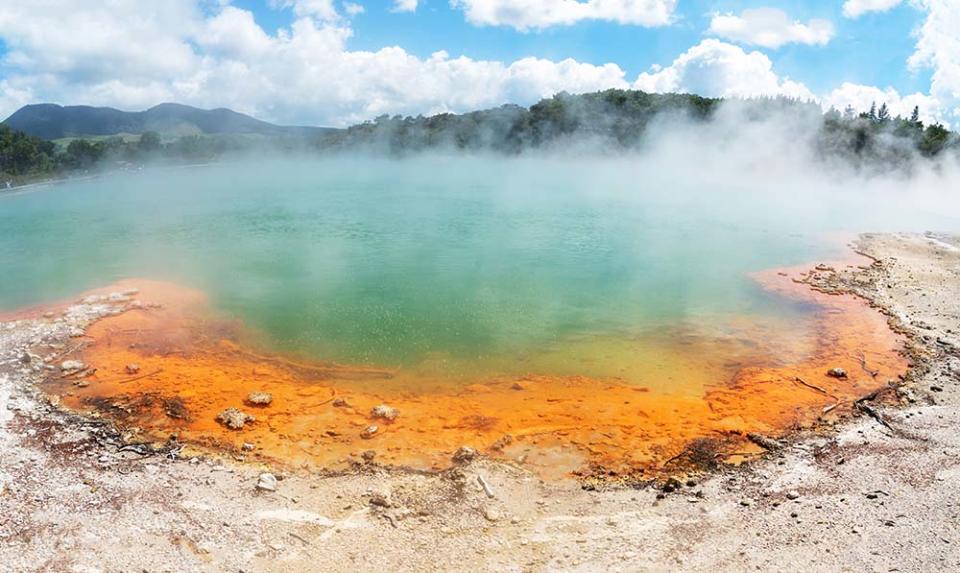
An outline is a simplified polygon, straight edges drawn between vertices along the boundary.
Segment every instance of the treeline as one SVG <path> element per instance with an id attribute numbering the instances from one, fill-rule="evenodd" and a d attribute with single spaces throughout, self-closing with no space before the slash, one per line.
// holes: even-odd
<path id="1" fill-rule="evenodd" d="M 266 138 L 258 136 L 226 135 L 198 135 L 182 136 L 165 143 L 156 132 L 147 132 L 135 138 L 111 137 L 72 139 L 60 145 L 13 130 L 0 123 L 0 190 L 8 183 L 15 185 L 34 180 L 53 178 L 99 170 L 135 169 L 148 162 L 195 163 L 214 161 L 228 154 L 249 151 L 258 147 L 266 147 L 272 150 L 306 149 L 310 141 L 291 136 Z"/>
<path id="2" fill-rule="evenodd" d="M 56 154 L 56 147 L 54 143 L 30 136 L 0 124 L 0 189 L 6 186 L 6 182 L 18 182 L 34 174 L 53 173 L 58 169 L 58 162 Z"/>
<path id="3" fill-rule="evenodd" d="M 146 133 L 134 140 L 117 137 L 70 140 L 65 147 L 16 132 L 0 124 L 0 189 L 5 181 L 57 176 L 96 169 L 135 167 L 147 161 L 208 162 L 228 154 L 264 150 L 323 154 L 363 152 L 401 156 L 432 150 L 499 153 L 508 155 L 577 145 L 585 151 L 604 152 L 613 149 L 640 149 L 652 135 L 669 133 L 679 125 L 692 126 L 690 146 L 705 144 L 697 138 L 699 128 L 713 121 L 733 121 L 731 138 L 743 123 L 788 118 L 812 135 L 815 152 L 827 161 L 840 161 L 860 167 L 877 166 L 890 170 L 910 165 L 918 156 L 930 158 L 960 150 L 960 138 L 940 124 L 924 125 L 916 108 L 911 117 L 892 117 L 886 103 L 858 115 L 851 109 L 823 113 L 817 104 L 781 98 L 726 100 L 687 94 L 655 94 L 629 90 L 609 90 L 582 95 L 558 94 L 526 108 L 513 105 L 461 114 L 444 113 L 428 117 L 383 116 L 348 128 L 311 136 L 188 136 L 165 142 L 155 133 Z"/>
<path id="4" fill-rule="evenodd" d="M 935 157 L 949 150 L 956 152 L 960 149 L 960 138 L 941 124 L 937 123 L 926 125 L 920 119 L 920 107 L 915 107 L 910 117 L 892 117 L 885 102 L 878 108 L 874 102 L 869 111 L 857 114 L 850 106 L 842 113 L 833 108 L 825 114 L 820 133 L 818 152 L 825 158 L 841 158 L 859 165 L 881 165 L 897 167 L 908 164 L 916 154 L 929 158 Z"/>
<path id="5" fill-rule="evenodd" d="M 815 152 L 825 159 L 849 162 L 855 165 L 881 165 L 885 168 L 900 168 L 917 156 L 934 157 L 949 149 L 960 150 L 960 138 L 940 124 L 923 125 L 916 108 L 911 118 L 891 117 L 886 103 L 858 115 L 851 108 L 842 113 L 832 109 L 824 115 L 819 105 L 780 97 L 743 100 L 726 100 L 687 94 L 655 94 L 629 90 L 608 90 L 602 92 L 580 95 L 558 94 L 527 108 L 513 105 L 463 114 L 441 114 L 429 117 L 383 116 L 329 135 L 318 141 L 320 149 L 349 151 L 360 150 L 401 155 L 433 149 L 464 151 L 491 151 L 512 154 L 538 149 L 565 148 L 604 150 L 639 148 L 648 138 L 676 128 L 678 118 L 694 126 L 691 145 L 698 145 L 696 125 L 718 120 L 722 104 L 731 112 L 725 119 L 741 123 L 766 121 L 776 117 L 793 119 L 813 133 Z"/>
<path id="6" fill-rule="evenodd" d="M 326 135 L 317 142 L 322 150 L 351 150 L 362 149 L 393 154 L 405 154 L 434 149 L 473 151 L 491 151 L 512 154 L 567 143 L 574 138 L 588 145 L 612 145 L 631 149 L 639 144 L 652 121 L 667 116 L 688 117 L 698 121 L 709 120 L 723 100 L 686 94 L 652 94 L 639 91 L 609 90 L 604 92 L 576 95 L 563 93 L 544 99 L 528 108 L 513 105 L 462 114 L 445 113 L 427 117 L 380 116 L 374 120 Z"/>

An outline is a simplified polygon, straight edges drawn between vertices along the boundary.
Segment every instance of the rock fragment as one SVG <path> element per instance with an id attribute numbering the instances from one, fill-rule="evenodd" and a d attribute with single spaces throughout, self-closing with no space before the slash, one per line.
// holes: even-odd
<path id="1" fill-rule="evenodd" d="M 384 508 L 390 508 L 392 504 L 388 495 L 380 492 L 375 492 L 370 495 L 369 505 Z"/>
<path id="2" fill-rule="evenodd" d="M 844 379 L 848 377 L 847 372 L 843 368 L 835 367 L 827 371 L 827 376 L 834 378 L 840 379 Z"/>
<path id="3" fill-rule="evenodd" d="M 61 371 L 66 372 L 76 372 L 82 370 L 86 368 L 86 364 L 84 362 L 77 360 L 67 360 L 62 362 L 60 366 Z"/>
<path id="4" fill-rule="evenodd" d="M 474 448 L 465 445 L 460 447 L 452 456 L 452 460 L 456 463 L 460 464 L 467 463 L 476 458 L 477 452 Z"/>
<path id="5" fill-rule="evenodd" d="M 277 479 L 272 473 L 261 473 L 256 485 L 256 489 L 263 491 L 275 492 L 277 488 Z"/>
<path id="6" fill-rule="evenodd" d="M 216 416 L 216 421 L 217 421 L 230 429 L 237 430 L 243 429 L 246 424 L 255 421 L 255 417 L 233 407 L 231 407 L 226 409 Z"/>
<path id="7" fill-rule="evenodd" d="M 246 398 L 246 402 L 251 405 L 258 406 L 266 406 L 272 403 L 273 398 L 271 393 L 259 391 L 257 392 L 251 392 Z"/>
<path id="8" fill-rule="evenodd" d="M 371 439 L 377 434 L 379 430 L 378 426 L 374 425 L 370 425 L 361 432 L 360 437 L 363 439 Z"/>
<path id="9" fill-rule="evenodd" d="M 398 417 L 399 413 L 396 409 L 385 404 L 381 404 L 371 409 L 371 417 L 379 419 L 383 419 L 392 422 Z"/>
<path id="10" fill-rule="evenodd" d="M 125 370 L 128 375 L 137 375 L 140 371 L 140 365 L 133 363 L 125 365 Z"/>

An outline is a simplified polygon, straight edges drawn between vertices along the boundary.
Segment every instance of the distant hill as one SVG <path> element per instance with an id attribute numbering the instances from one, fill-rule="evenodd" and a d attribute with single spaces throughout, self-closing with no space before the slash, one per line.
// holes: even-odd
<path id="1" fill-rule="evenodd" d="M 49 140 L 71 137 L 102 136 L 121 134 L 140 134 L 151 131 L 166 136 L 205 135 L 230 135 L 249 134 L 269 136 L 313 136 L 335 131 L 329 128 L 274 125 L 228 109 L 205 110 L 175 103 L 165 103 L 140 112 L 127 112 L 107 107 L 75 106 L 62 106 L 54 104 L 37 104 L 24 106 L 8 118 L 3 123 L 11 128 L 33 136 Z"/>

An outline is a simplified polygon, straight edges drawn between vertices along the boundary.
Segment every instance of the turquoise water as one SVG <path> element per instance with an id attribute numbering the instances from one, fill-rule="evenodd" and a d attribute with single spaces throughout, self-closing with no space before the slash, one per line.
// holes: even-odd
<path id="1" fill-rule="evenodd" d="M 417 160 L 251 161 L 204 167 L 116 175 L 0 197 L 0 308 L 7 310 L 66 297 L 128 277 L 167 279 L 205 290 L 217 309 L 261 331 L 272 347 L 334 360 L 383 364 L 412 364 L 434 355 L 475 358 L 515 353 L 594 333 L 632 334 L 682 324 L 721 323 L 733 316 L 800 317 L 808 310 L 766 294 L 746 277 L 747 272 L 836 256 L 842 244 L 824 238 L 839 231 L 880 230 L 881 215 L 863 217 L 861 195 L 825 201 L 726 183 L 712 187 L 621 162 L 426 158 Z M 918 211 L 910 224 L 922 224 L 930 214 Z"/>

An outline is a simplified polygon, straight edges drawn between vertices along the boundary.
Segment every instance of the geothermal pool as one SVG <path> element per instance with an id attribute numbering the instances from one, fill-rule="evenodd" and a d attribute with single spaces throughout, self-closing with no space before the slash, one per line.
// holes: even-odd
<path id="1" fill-rule="evenodd" d="M 855 298 L 820 295 L 793 280 L 820 261 L 869 264 L 853 258 L 844 240 L 865 221 L 834 216 L 861 199 L 834 197 L 828 203 L 736 185 L 710 189 L 647 169 L 632 169 L 619 163 L 433 158 L 415 160 L 257 161 L 109 176 L 0 197 L 0 311 L 53 304 L 99 288 L 138 288 L 143 301 L 162 304 L 151 311 L 132 311 L 93 325 L 81 355 L 98 370 L 85 384 L 52 380 L 47 389 L 78 410 L 96 411 L 158 439 L 172 433 L 194 443 L 228 449 L 251 443 L 256 457 L 315 467 L 335 467 L 369 449 L 387 463 L 441 468 L 462 444 L 557 474 L 596 465 L 622 472 L 655 471 L 695 440 L 709 439 L 742 453 L 746 432 L 777 434 L 844 410 L 850 399 L 905 371 L 898 340 L 880 315 Z M 230 406 L 245 408 L 258 419 L 240 431 L 216 423 L 216 413 Z M 272 392 L 275 401 L 265 409 L 242 404 L 247 392 Z M 370 409 L 384 402 L 400 412 L 393 421 L 370 417 Z M 851 372 L 850 380 L 828 379 L 824 372 L 837 365 Z M 131 381 L 123 370 L 132 362 L 148 375 Z"/>

